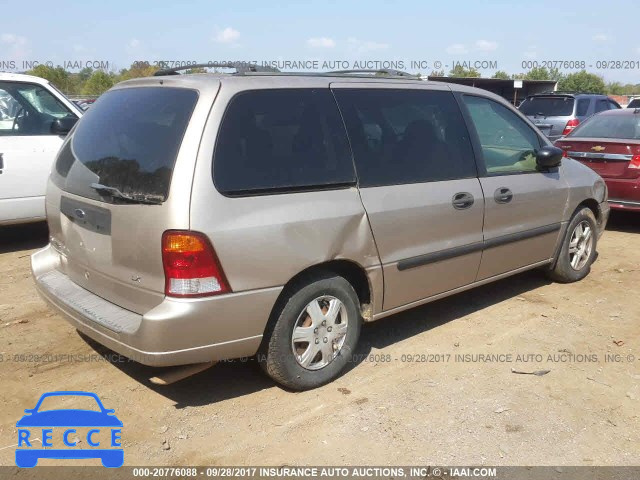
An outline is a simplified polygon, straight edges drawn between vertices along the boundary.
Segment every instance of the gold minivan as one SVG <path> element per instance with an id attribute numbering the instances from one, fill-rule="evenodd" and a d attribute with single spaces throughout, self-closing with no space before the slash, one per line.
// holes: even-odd
<path id="1" fill-rule="evenodd" d="M 50 176 L 46 198 L 50 245 L 32 256 L 32 270 L 39 292 L 81 332 L 111 349 L 144 364 L 158 366 L 187 365 L 256 355 L 270 377 L 292 389 L 312 389 L 335 378 L 351 359 L 363 324 L 531 268 L 542 267 L 552 278 L 567 283 L 587 276 L 609 213 L 606 186 L 596 172 L 562 155 L 528 119 L 500 97 L 479 89 L 425 81 L 394 71 L 311 74 L 285 74 L 241 69 L 231 74 L 177 74 L 177 69 L 118 84 L 96 101 L 65 140 Z"/>

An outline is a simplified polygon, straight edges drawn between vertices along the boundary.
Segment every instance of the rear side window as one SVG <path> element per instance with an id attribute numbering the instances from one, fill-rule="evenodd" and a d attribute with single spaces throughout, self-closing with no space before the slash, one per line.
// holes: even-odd
<path id="1" fill-rule="evenodd" d="M 165 201 L 168 194 L 171 176 L 182 139 L 198 97 L 196 90 L 162 87 L 144 87 L 113 90 L 101 96 L 80 120 L 70 140 L 65 144 L 58 157 L 52 179 L 64 190 L 78 195 L 105 201 L 114 201 L 113 197 L 103 197 L 90 186 L 95 183 L 115 188 L 127 195 L 159 201 Z"/>
<path id="2" fill-rule="evenodd" d="M 596 113 L 598 113 L 604 111 L 609 110 L 609 101 L 605 99 L 599 99 L 596 101 L 595 112 Z"/>
<path id="3" fill-rule="evenodd" d="M 576 112 L 576 116 L 586 116 L 589 108 L 590 100 L 588 99 L 580 99 L 577 101 Z"/>
<path id="4" fill-rule="evenodd" d="M 460 111 L 452 93 L 440 91 L 385 89 L 341 89 L 334 91 L 345 120 L 355 159 L 360 186 L 364 187 L 437 181 L 473 177 L 477 175 L 470 139 Z"/>
<path id="5" fill-rule="evenodd" d="M 521 104 L 519 108 L 522 113 L 528 116 L 569 116 L 573 114 L 574 104 L 575 101 L 573 97 L 557 96 L 542 96 L 538 97 L 529 97 Z"/>
<path id="6" fill-rule="evenodd" d="M 214 182 L 219 192 L 229 195 L 256 194 L 263 192 L 284 191 L 337 187 L 355 183 L 353 163 L 345 130 L 334 99 L 329 89 L 279 89 L 248 91 L 238 94 L 230 101 L 219 131 L 214 155 L 213 168 Z"/>
<path id="7" fill-rule="evenodd" d="M 627 108 L 640 108 L 640 99 L 634 99 L 628 104 Z"/>

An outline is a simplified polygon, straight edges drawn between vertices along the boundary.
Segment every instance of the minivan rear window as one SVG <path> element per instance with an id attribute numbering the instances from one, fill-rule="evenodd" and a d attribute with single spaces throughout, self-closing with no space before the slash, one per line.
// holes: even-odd
<path id="1" fill-rule="evenodd" d="M 530 97 L 523 101 L 519 108 L 522 113 L 528 116 L 569 116 L 573 114 L 574 104 L 575 101 L 573 97 L 559 96 L 550 96 L 546 97 L 543 96 L 539 97 Z"/>
<path id="2" fill-rule="evenodd" d="M 213 164 L 214 185 L 224 195 L 250 195 L 271 192 L 281 192 L 316 189 L 337 188 L 355 183 L 355 173 L 347 136 L 335 100 L 328 89 L 271 89 L 246 91 L 238 94 L 230 101 L 218 133 Z"/>
<path id="3" fill-rule="evenodd" d="M 198 93 L 190 89 L 165 87 L 137 87 L 109 91 L 100 97 L 82 118 L 59 154 L 52 179 L 63 190 L 85 197 L 106 201 L 118 201 L 115 197 L 102 195 L 90 185 L 98 184 L 117 189 L 125 195 L 137 198 L 148 198 L 158 202 L 166 200 L 177 155 L 185 131 L 198 98 Z"/>

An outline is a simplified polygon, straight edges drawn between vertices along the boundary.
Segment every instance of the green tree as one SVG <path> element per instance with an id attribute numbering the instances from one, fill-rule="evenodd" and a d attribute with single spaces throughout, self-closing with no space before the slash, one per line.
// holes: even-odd
<path id="1" fill-rule="evenodd" d="M 606 84 L 606 92 L 607 94 L 616 95 L 623 95 L 625 92 L 625 86 L 618 82 L 611 82 Z"/>
<path id="2" fill-rule="evenodd" d="M 117 77 L 117 81 L 122 81 L 131 79 L 138 78 L 153 76 L 154 73 L 160 69 L 156 66 L 146 64 L 142 62 L 138 62 L 133 64 L 127 69 L 122 69 L 119 73 Z"/>
<path id="3" fill-rule="evenodd" d="M 502 79 L 507 80 L 511 79 L 511 77 L 507 72 L 503 71 L 496 71 L 492 77 L 490 78 L 498 79 Z"/>
<path id="4" fill-rule="evenodd" d="M 597 75 L 589 73 L 585 70 L 584 70 L 570 74 L 560 80 L 558 84 L 558 90 L 565 91 L 572 91 L 584 93 L 595 93 L 600 94 L 605 93 L 606 87 L 603 79 Z"/>
<path id="5" fill-rule="evenodd" d="M 550 74 L 548 70 L 544 67 L 535 67 L 525 74 L 525 79 L 530 80 L 550 80 Z"/>
<path id="6" fill-rule="evenodd" d="M 89 67 L 85 67 L 77 73 L 78 80 L 83 83 L 87 81 L 93 73 L 93 69 Z"/>
<path id="7" fill-rule="evenodd" d="M 27 74 L 47 79 L 47 80 L 53 84 L 59 89 L 63 91 L 68 91 L 70 74 L 60 66 L 54 68 L 46 65 L 41 64 L 26 72 Z"/>
<path id="8" fill-rule="evenodd" d="M 87 95 L 100 95 L 113 86 L 114 80 L 111 75 L 103 71 L 99 70 L 93 73 L 88 79 L 84 85 L 82 89 L 82 94 Z"/>
<path id="9" fill-rule="evenodd" d="M 466 68 L 461 64 L 457 64 L 450 71 L 448 77 L 472 77 L 477 78 L 481 77 L 481 73 L 472 68 Z"/>
<path id="10" fill-rule="evenodd" d="M 549 71 L 549 79 L 558 82 L 564 78 L 566 76 L 557 68 L 551 68 Z"/>

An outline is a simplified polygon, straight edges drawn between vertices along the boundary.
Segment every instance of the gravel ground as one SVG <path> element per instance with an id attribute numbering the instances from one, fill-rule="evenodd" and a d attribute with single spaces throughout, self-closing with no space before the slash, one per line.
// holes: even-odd
<path id="1" fill-rule="evenodd" d="M 160 387 L 148 383 L 155 370 L 121 359 L 81 336 L 38 298 L 29 271 L 29 255 L 47 241 L 45 225 L 0 228 L 0 403 L 0 465 L 14 465 L 15 424 L 26 408 L 32 408 L 42 393 L 54 390 L 84 390 L 97 392 L 107 408 L 113 408 L 124 424 L 125 465 L 317 465 L 386 464 L 587 465 L 636 465 L 640 459 L 640 330 L 637 323 L 640 317 L 640 216 L 615 214 L 599 245 L 600 256 L 587 279 L 571 285 L 551 284 L 538 271 L 528 272 L 364 326 L 357 358 L 344 375 L 329 385 L 305 393 L 290 393 L 263 376 L 254 361 L 225 363 L 170 386 Z M 550 371 L 542 376 L 512 373 L 514 369 L 521 372 Z M 83 362 L 65 360 L 64 355 L 82 355 Z M 61 461 L 42 461 L 38 464 L 60 465 Z M 59 356 L 57 360 L 36 355 Z"/>

